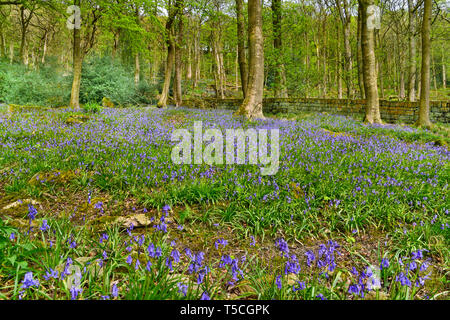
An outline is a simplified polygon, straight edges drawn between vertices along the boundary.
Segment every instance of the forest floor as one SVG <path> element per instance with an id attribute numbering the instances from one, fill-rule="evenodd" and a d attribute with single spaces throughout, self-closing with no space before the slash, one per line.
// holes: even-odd
<path id="1" fill-rule="evenodd" d="M 448 222 L 449 142 L 449 125 L 436 125 L 431 131 L 402 125 L 367 125 L 347 117 L 321 114 L 270 116 L 264 120 L 250 122 L 233 116 L 230 112 L 180 109 L 106 109 L 95 115 L 64 109 L 50 111 L 30 110 L 9 114 L 0 108 L 0 291 L 0 299 L 351 299 L 448 299 L 449 246 L 450 234 Z M 175 143 L 170 140 L 174 129 L 192 129 L 194 121 L 202 121 L 204 128 L 280 129 L 280 170 L 273 176 L 261 176 L 260 165 L 175 165 L 170 158 Z"/>

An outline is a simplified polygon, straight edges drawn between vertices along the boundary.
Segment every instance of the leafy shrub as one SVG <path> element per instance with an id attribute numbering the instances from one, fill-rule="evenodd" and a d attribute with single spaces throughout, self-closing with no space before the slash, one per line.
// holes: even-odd
<path id="1" fill-rule="evenodd" d="M 0 61 L 0 102 L 17 104 L 22 105 L 31 105 L 58 106 L 67 105 L 70 99 L 72 77 L 68 76 L 64 76 L 61 72 L 57 72 L 57 67 L 54 61 L 50 59 L 50 61 L 36 70 L 29 69 L 25 66 L 20 64 L 10 64 L 4 61 Z"/>
<path id="2" fill-rule="evenodd" d="M 103 98 L 108 97 L 117 105 L 125 106 L 151 102 L 151 96 L 155 96 L 155 90 L 143 80 L 136 89 L 134 81 L 134 73 L 132 69 L 126 67 L 119 62 L 114 60 L 109 57 L 94 57 L 83 64 L 83 72 L 80 93 L 80 103 L 86 103 L 92 101 L 101 103 Z"/>
<path id="3" fill-rule="evenodd" d="M 24 105 L 39 105 L 52 107 L 65 106 L 69 105 L 72 82 L 72 74 L 64 74 L 55 58 L 49 58 L 45 65 L 40 65 L 38 69 L 31 69 L 21 64 L 10 64 L 6 61 L 0 61 L 0 103 Z M 80 103 L 84 104 L 92 102 L 101 104 L 104 97 L 108 97 L 116 105 L 123 106 L 152 103 L 159 90 L 156 85 L 150 85 L 144 80 L 136 87 L 134 83 L 134 74 L 133 70 L 108 57 L 94 57 L 85 60 L 83 67 L 80 94 Z"/>
<path id="4" fill-rule="evenodd" d="M 100 113 L 102 109 L 102 108 L 98 103 L 94 102 L 89 102 L 83 105 L 83 107 L 84 111 L 87 113 Z"/>

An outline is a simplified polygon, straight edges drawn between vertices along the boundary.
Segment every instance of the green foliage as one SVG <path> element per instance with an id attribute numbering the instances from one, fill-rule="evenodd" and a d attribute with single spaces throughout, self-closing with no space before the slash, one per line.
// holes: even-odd
<path id="1" fill-rule="evenodd" d="M 87 113 L 100 113 L 102 111 L 102 107 L 97 103 L 93 102 L 89 102 L 83 105 L 83 107 L 84 111 Z"/>
<path id="2" fill-rule="evenodd" d="M 133 76 L 133 71 L 125 67 L 121 64 L 108 57 L 95 57 L 84 63 L 80 94 L 80 103 L 94 102 L 101 103 L 103 98 L 107 97 L 112 100 L 115 104 L 120 106 L 133 105 L 144 103 L 150 103 L 152 95 L 156 92 L 143 80 L 136 89 Z"/>
<path id="3" fill-rule="evenodd" d="M 58 106 L 67 105 L 70 99 L 70 89 L 72 77 L 63 75 L 58 69 L 53 60 L 36 70 L 32 70 L 23 65 L 15 64 L 10 64 L 4 61 L 0 61 L 0 101 L 7 103 L 11 103 L 23 105 L 29 105 Z"/>

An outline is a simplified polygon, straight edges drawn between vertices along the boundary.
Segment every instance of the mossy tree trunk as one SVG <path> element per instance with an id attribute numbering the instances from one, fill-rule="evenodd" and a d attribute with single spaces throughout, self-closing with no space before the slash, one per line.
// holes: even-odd
<path id="1" fill-rule="evenodd" d="M 368 7 L 374 4 L 374 0 L 359 0 L 359 4 L 361 7 L 362 25 L 361 30 L 363 61 L 363 72 L 364 84 L 366 99 L 366 109 L 365 122 L 372 123 L 382 123 L 379 108 L 379 101 L 377 79 L 377 72 L 375 52 L 375 42 L 374 29 L 369 27 L 368 18 L 369 20 Z"/>
<path id="2" fill-rule="evenodd" d="M 432 0 L 424 0 L 424 12 L 422 26 L 422 55 L 421 78 L 421 88 L 419 108 L 419 117 L 416 124 L 419 126 L 429 127 L 432 125 L 429 117 L 430 103 L 430 71 L 431 49 L 431 41 L 430 37 L 431 29 L 432 7 Z"/>
<path id="3" fill-rule="evenodd" d="M 264 46 L 262 24 L 262 4 L 261 0 L 248 0 L 248 10 L 249 24 L 248 28 L 249 38 L 249 76 L 248 80 L 247 93 L 243 103 L 237 112 L 237 115 L 243 115 L 250 119 L 260 118 L 264 118 L 262 108 L 264 84 Z"/>

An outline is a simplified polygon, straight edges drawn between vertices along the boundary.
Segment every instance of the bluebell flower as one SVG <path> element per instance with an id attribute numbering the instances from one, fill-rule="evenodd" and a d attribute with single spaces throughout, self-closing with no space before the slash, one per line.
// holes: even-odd
<path id="1" fill-rule="evenodd" d="M 44 232 L 48 230 L 50 228 L 47 223 L 47 220 L 44 219 L 40 228 L 39 229 Z"/>
<path id="2" fill-rule="evenodd" d="M 228 241 L 222 238 L 220 239 L 219 239 L 215 242 L 215 246 L 216 250 L 218 249 L 219 245 L 222 245 L 224 248 L 228 243 Z"/>
<path id="3" fill-rule="evenodd" d="M 118 288 L 116 284 L 113 284 L 111 291 L 113 293 L 111 293 L 113 297 L 117 297 L 118 295 Z"/>
<path id="4" fill-rule="evenodd" d="M 276 278 L 276 279 L 275 283 L 279 290 L 281 290 L 282 286 L 281 275 L 278 275 Z"/>
<path id="5" fill-rule="evenodd" d="M 29 272 L 25 274 L 24 279 L 22 282 L 22 286 L 20 286 L 24 289 L 27 289 L 34 286 L 34 287 L 38 287 L 39 285 L 39 280 L 33 278 L 33 273 L 31 272 Z"/>
<path id="6" fill-rule="evenodd" d="M 298 290 L 303 290 L 307 287 L 306 286 L 305 282 L 297 281 L 297 288 L 294 284 L 292 290 L 294 291 L 292 292 L 300 291 Z"/>
<path id="7" fill-rule="evenodd" d="M 204 292 L 203 293 L 201 297 L 200 300 L 211 300 L 210 297 L 206 291 Z"/>
<path id="8" fill-rule="evenodd" d="M 381 261 L 380 268 L 382 270 L 388 268 L 390 264 L 389 265 L 389 260 L 387 258 L 383 258 Z"/>
<path id="9" fill-rule="evenodd" d="M 179 289 L 178 292 L 183 294 L 186 298 L 188 286 L 184 284 L 181 282 L 180 281 L 177 285 Z"/>

